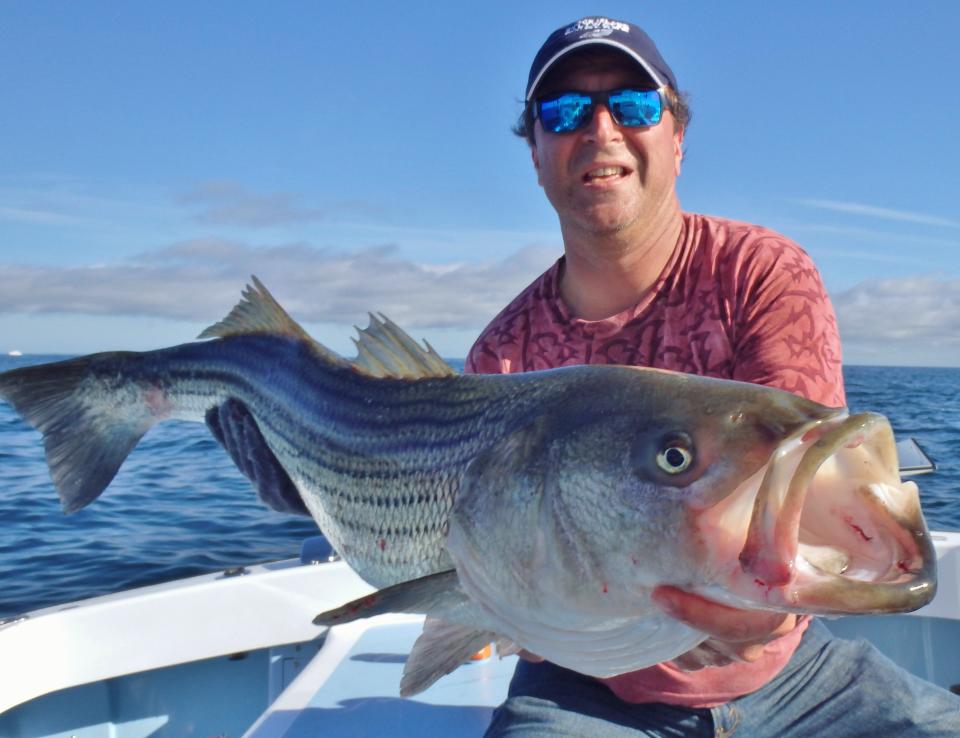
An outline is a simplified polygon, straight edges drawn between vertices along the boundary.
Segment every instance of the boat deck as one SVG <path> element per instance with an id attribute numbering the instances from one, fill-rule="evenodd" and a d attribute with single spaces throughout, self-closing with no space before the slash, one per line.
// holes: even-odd
<path id="1" fill-rule="evenodd" d="M 516 656 L 500 659 L 496 655 L 466 664 L 413 698 L 399 698 L 398 691 L 403 667 L 410 649 L 421 630 L 423 617 L 387 615 L 369 622 L 340 626 L 332 631 L 321 651 L 245 735 L 249 738 L 295 738 L 403 735 L 431 735 L 482 736 L 494 707 L 504 700 L 516 660 Z"/>

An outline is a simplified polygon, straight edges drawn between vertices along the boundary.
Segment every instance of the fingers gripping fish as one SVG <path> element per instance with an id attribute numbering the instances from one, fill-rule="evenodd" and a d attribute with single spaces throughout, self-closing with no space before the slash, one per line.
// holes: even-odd
<path id="1" fill-rule="evenodd" d="M 216 407 L 242 406 L 305 506 L 343 559 L 380 592 L 318 616 L 316 623 L 329 625 L 392 610 L 427 613 L 426 626 L 408 661 L 400 691 L 412 695 L 454 668 L 486 641 L 499 640 L 505 648 L 524 648 L 569 669 L 596 676 L 610 676 L 652 665 L 693 648 L 707 636 L 667 615 L 650 597 L 654 587 L 667 584 L 734 607 L 826 614 L 908 611 L 926 604 L 935 592 L 935 559 L 914 483 L 900 481 L 892 432 L 883 416 L 829 408 L 773 388 L 644 368 L 613 366 L 579 366 L 513 375 L 458 375 L 428 345 L 424 349 L 386 318 L 376 318 L 359 334 L 357 358 L 349 362 L 309 338 L 255 278 L 229 316 L 200 335 L 207 340 L 154 351 L 105 353 L 0 373 L 0 395 L 43 434 L 47 461 L 66 512 L 76 511 L 100 495 L 146 430 L 165 419 L 204 421 Z"/>

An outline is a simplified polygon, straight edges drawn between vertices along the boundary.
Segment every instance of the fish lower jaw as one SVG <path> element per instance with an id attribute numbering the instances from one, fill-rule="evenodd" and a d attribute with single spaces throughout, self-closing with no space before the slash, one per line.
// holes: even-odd
<path id="1" fill-rule="evenodd" d="M 907 612 L 915 610 L 930 602 L 936 591 L 935 559 L 923 555 L 922 551 L 909 553 L 895 546 L 888 548 L 886 558 L 869 560 L 856 553 L 835 546 L 810 544 L 801 542 L 795 559 L 791 562 L 789 580 L 771 584 L 755 574 L 739 568 L 730 573 L 726 584 L 697 588 L 695 593 L 722 604 L 743 609 L 762 609 L 803 614 L 830 615 Z"/>
<path id="2" fill-rule="evenodd" d="M 878 506 L 858 504 L 874 495 L 875 491 L 865 487 L 853 496 L 855 504 L 845 507 L 839 504 L 831 510 L 830 518 L 804 522 L 799 533 L 794 575 L 789 585 L 790 594 L 785 600 L 800 606 L 804 611 L 825 613 L 900 612 L 912 611 L 929 602 L 935 592 L 936 556 L 922 517 L 906 520 Z"/>

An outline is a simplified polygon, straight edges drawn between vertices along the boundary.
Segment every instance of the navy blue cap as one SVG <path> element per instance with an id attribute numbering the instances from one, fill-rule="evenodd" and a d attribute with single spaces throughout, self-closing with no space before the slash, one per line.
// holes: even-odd
<path id="1" fill-rule="evenodd" d="M 537 53 L 530 70 L 525 98 L 528 103 L 542 79 L 556 62 L 572 51 L 591 45 L 605 46 L 620 50 L 634 59 L 645 71 L 658 87 L 667 85 L 678 92 L 675 76 L 659 52 L 651 38 L 639 27 L 625 22 L 602 17 L 585 17 L 571 24 L 558 29 L 551 34 Z"/>

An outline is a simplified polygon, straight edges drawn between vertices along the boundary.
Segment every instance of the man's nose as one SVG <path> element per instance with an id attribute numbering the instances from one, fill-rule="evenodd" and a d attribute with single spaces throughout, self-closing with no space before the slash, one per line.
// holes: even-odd
<path id="1" fill-rule="evenodd" d="M 617 140 L 622 139 L 622 133 L 619 126 L 613 118 L 607 106 L 603 104 L 597 104 L 594 109 L 592 117 L 585 130 L 586 134 L 590 140 L 602 141 L 609 140 Z"/>

